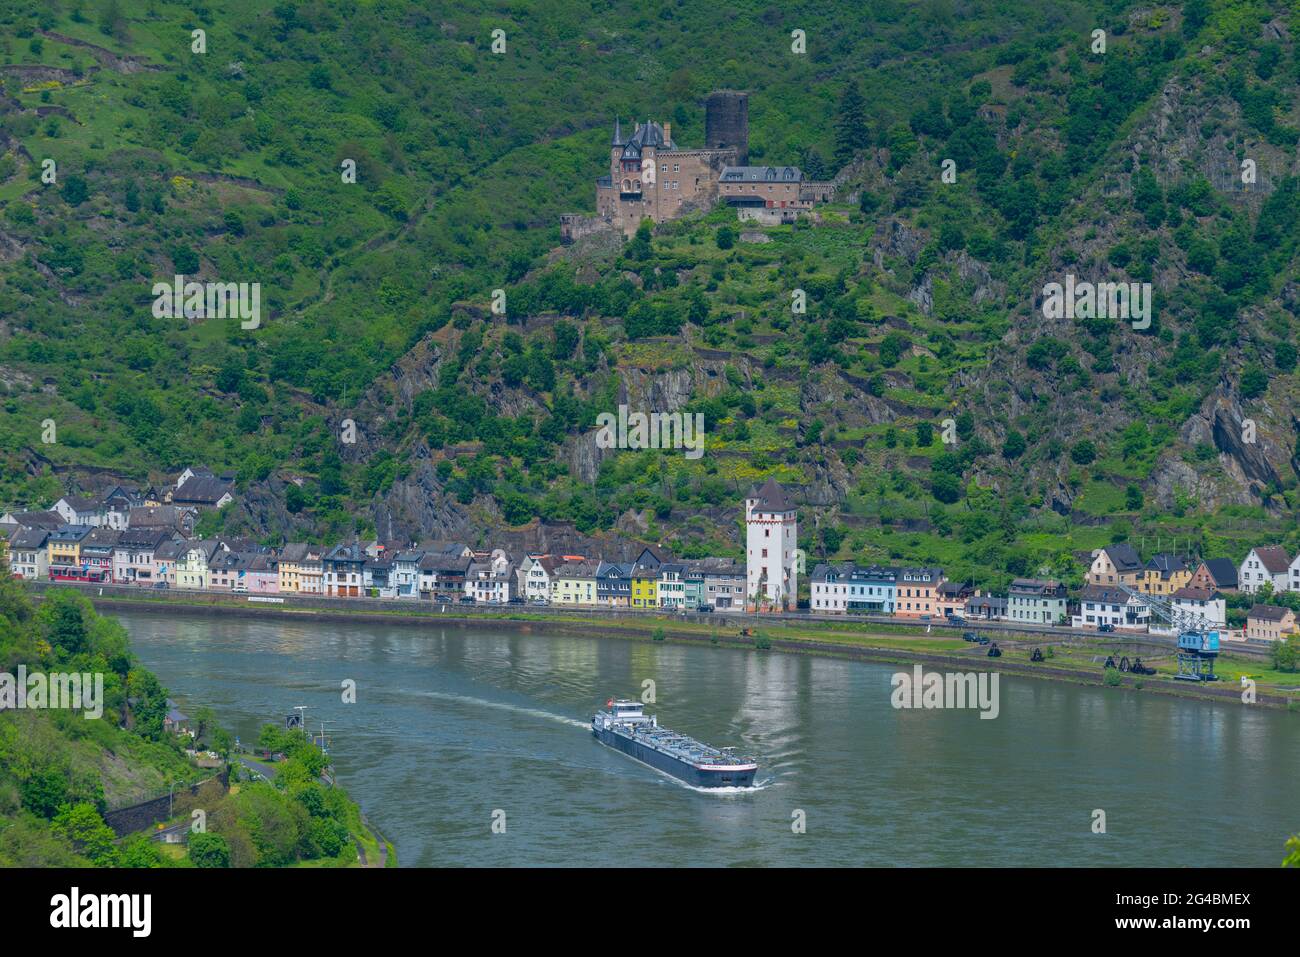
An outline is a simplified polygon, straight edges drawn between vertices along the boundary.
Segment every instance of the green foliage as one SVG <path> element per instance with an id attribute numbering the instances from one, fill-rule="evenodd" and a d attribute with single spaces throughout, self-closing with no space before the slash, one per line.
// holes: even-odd
<path id="1" fill-rule="evenodd" d="M 1273 642 L 1272 651 L 1273 670 L 1291 673 L 1300 670 L 1300 639 L 1292 636 Z"/>
<path id="2" fill-rule="evenodd" d="M 73 805 L 65 805 L 51 822 L 51 829 L 54 834 L 67 840 L 75 852 L 87 858 L 96 866 L 103 867 L 117 866 L 119 862 L 119 853 L 114 843 L 115 835 L 111 828 L 106 824 L 94 806 L 86 802 Z"/>
<path id="3" fill-rule="evenodd" d="M 1095 461 L 1097 457 L 1096 447 L 1092 441 L 1087 439 L 1083 439 L 1075 443 L 1070 450 L 1070 457 L 1076 464 L 1085 465 L 1089 464 Z"/>
<path id="4" fill-rule="evenodd" d="M 197 868 L 226 868 L 231 866 L 230 850 L 229 845 L 225 838 L 219 834 L 211 833 L 192 833 L 188 841 L 188 855 L 190 862 Z"/>
<path id="5" fill-rule="evenodd" d="M 845 87 L 840 99 L 835 129 L 835 159 L 838 166 L 846 166 L 857 153 L 869 145 L 870 139 L 866 118 L 866 105 L 858 85 L 855 81 L 850 81 Z"/>
<path id="6" fill-rule="evenodd" d="M 323 541 L 348 536 L 430 458 L 447 506 L 471 510 L 473 522 L 572 521 L 585 531 L 608 530 L 627 509 L 653 512 L 667 548 L 717 554 L 735 545 L 726 529 L 691 524 L 700 506 L 725 504 L 758 472 L 805 484 L 846 437 L 844 506 L 870 517 L 862 544 L 876 556 L 956 547 L 999 568 L 1043 558 L 1032 534 L 1086 548 L 1089 529 L 1052 523 L 1044 464 L 1070 454 L 1070 481 L 1112 489 L 1104 515 L 1134 502 L 1170 448 L 1215 482 L 1217 465 L 1178 438 L 1178 425 L 1239 369 L 1242 401 L 1255 401 L 1296 366 L 1294 317 L 1281 296 L 1300 243 L 1297 185 L 1279 158 L 1292 154 L 1295 41 L 1260 38 L 1260 11 L 1194 0 L 1183 7 L 1181 33 L 1160 14 L 1112 32 L 1106 56 L 1087 55 L 1074 22 L 1127 23 L 1110 5 L 1087 2 L 1067 13 L 1023 3 L 985 5 L 962 14 L 866 5 L 841 15 L 809 13 L 810 56 L 772 58 L 764 30 L 715 30 L 716 11 L 681 4 L 655 12 L 618 0 L 597 16 L 580 3 L 512 10 L 524 32 L 590 43 L 593 22 L 627 25 L 618 55 L 592 58 L 575 85 L 570 45 L 547 42 L 489 66 L 466 43 L 497 10 L 475 0 L 440 19 L 406 0 L 367 5 L 365 17 L 282 3 L 258 16 L 222 3 L 200 12 L 162 0 L 143 18 L 120 4 L 7 5 L 15 62 L 81 55 L 35 30 L 85 36 L 84 20 L 158 70 L 91 72 L 47 101 L 78 116 L 34 116 L 38 94 L 18 93 L 3 125 L 16 147 L 0 160 L 0 222 L 25 254 L 0 261 L 0 365 L 7 371 L 0 409 L 0 499 L 49 505 L 63 491 L 59 477 L 87 467 L 142 479 L 198 461 L 239 469 L 242 494 L 261 504 L 282 495 L 286 511 L 242 505 L 201 518 L 201 531 Z M 809 176 L 833 175 L 856 155 L 863 162 L 817 225 L 764 229 L 771 243 L 739 243 L 733 212 L 722 208 L 639 231 L 622 249 L 556 251 L 559 212 L 592 211 L 592 177 L 606 171 L 610 113 L 660 108 L 686 146 L 702 145 L 701 94 L 719 84 L 751 89 L 751 163 L 799 163 Z M 571 451 L 631 368 L 651 377 L 692 369 L 691 402 L 726 455 L 686 463 L 621 453 L 602 462 L 596 488 L 575 478 Z M 1157 281 L 1153 329 L 1094 319 L 1044 329 L 1024 314 L 1049 270 Z M 252 335 L 233 322 L 153 320 L 140 290 L 173 273 L 261 281 L 266 323 Z M 1262 158 L 1260 183 L 1246 190 L 1205 179 L 1206 156 L 1186 156 L 1186 172 L 1143 149 L 1168 79 L 1177 76 L 1189 139 Z M 228 25 L 221 59 L 176 61 L 154 38 L 208 17 Z M 926 472 L 935 444 L 922 425 L 963 409 L 961 445 L 975 451 Z M 365 407 L 375 411 L 356 454 L 339 457 L 331 425 Z M 958 542 L 888 539 L 893 519 L 947 522 Z M 59 189 L 31 189 L 21 156 L 60 156 Z M 733 353 L 741 383 L 697 376 L 700 348 Z M 974 474 L 1020 497 L 1002 509 L 970 501 Z M 629 101 L 628 65 L 648 50 L 662 71 Z M 416 368 L 433 376 L 413 398 L 395 384 Z M 55 416 L 61 441 L 45 448 L 32 424 Z M 144 733 L 156 733 L 156 689 L 144 687 Z M 770 20 L 768 7 L 742 0 L 736 22 Z M 1218 521 L 1191 502 L 1180 520 L 1201 529 Z M 355 159 L 357 185 L 321 173 Z M 494 288 L 509 293 L 505 317 L 484 310 Z M 789 312 L 793 288 L 809 291 L 808 314 Z M 958 182 L 937 184 L 942 159 L 955 160 Z M 1289 472 L 1269 494 L 1294 506 Z M 1078 437 L 1092 442 L 1093 459 L 1076 459 Z"/>

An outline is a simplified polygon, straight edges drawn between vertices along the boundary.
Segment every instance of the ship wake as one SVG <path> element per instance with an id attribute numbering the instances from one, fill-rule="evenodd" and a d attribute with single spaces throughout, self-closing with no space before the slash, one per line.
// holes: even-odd
<path id="1" fill-rule="evenodd" d="M 539 709 L 447 692 L 425 691 L 412 692 L 418 696 L 450 701 L 457 703 L 490 708 L 548 720 L 589 730 L 589 723 Z"/>

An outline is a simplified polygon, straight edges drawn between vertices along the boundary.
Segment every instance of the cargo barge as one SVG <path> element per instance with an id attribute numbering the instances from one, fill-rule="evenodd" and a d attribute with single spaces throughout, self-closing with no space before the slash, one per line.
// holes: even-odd
<path id="1" fill-rule="evenodd" d="M 615 701 L 611 699 L 606 705 L 609 710 L 597 712 L 592 719 L 592 735 L 603 744 L 693 786 L 705 788 L 752 788 L 757 768 L 756 762 L 737 757 L 728 749 L 714 748 L 689 737 L 658 726 L 657 717 L 645 715 L 642 704 L 634 701 Z"/>

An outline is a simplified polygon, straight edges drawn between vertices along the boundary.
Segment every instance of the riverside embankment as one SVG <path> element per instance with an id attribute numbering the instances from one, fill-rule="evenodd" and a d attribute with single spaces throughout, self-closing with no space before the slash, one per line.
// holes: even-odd
<path id="1" fill-rule="evenodd" d="M 28 583 L 37 596 L 52 588 L 72 588 L 88 596 L 100 611 L 318 622 L 322 624 L 367 623 L 413 627 L 466 628 L 480 626 L 529 632 L 592 634 L 641 641 L 676 641 L 903 664 L 920 663 L 943 669 L 989 670 L 1088 685 L 1110 684 L 1158 694 L 1245 703 L 1239 678 L 1247 675 L 1255 684 L 1253 705 L 1300 709 L 1300 679 L 1268 672 L 1267 649 L 1240 644 L 1220 657 L 1220 683 L 1193 683 L 1172 678 L 1173 639 L 1141 634 L 1100 635 L 1068 629 L 1000 622 L 969 623 L 959 626 L 938 622 L 901 623 L 889 618 L 842 619 L 804 614 L 762 615 L 739 613 L 659 613 L 632 609 L 505 606 L 492 609 L 470 604 L 382 599 L 342 599 L 319 596 L 258 596 L 182 590 L 147 590 L 131 586 L 72 583 Z M 1153 676 L 1107 675 L 1102 663 L 1107 658 L 1141 657 L 1160 672 Z M 1002 657 L 988 658 L 986 646 L 964 643 L 959 636 L 968 628 L 988 635 L 1001 646 Z M 1033 648 L 1050 648 L 1045 662 L 1029 661 Z"/>

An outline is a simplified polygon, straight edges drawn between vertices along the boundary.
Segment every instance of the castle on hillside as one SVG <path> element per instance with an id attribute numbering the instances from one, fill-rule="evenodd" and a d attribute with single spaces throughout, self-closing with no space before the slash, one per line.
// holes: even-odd
<path id="1" fill-rule="evenodd" d="M 644 218 L 657 223 L 677 218 L 689 210 L 707 208 L 721 197 L 738 210 L 738 218 L 772 223 L 791 222 L 815 203 L 830 200 L 833 184 L 808 182 L 797 167 L 745 166 L 748 158 L 748 94 L 719 90 L 708 97 L 704 149 L 684 149 L 673 140 L 671 123 L 638 122 L 625 139 L 621 120 L 616 120 L 610 147 L 610 172 L 596 180 L 596 217 L 568 214 L 561 215 L 561 239 L 567 243 L 588 234 L 613 229 L 631 238 Z"/>

